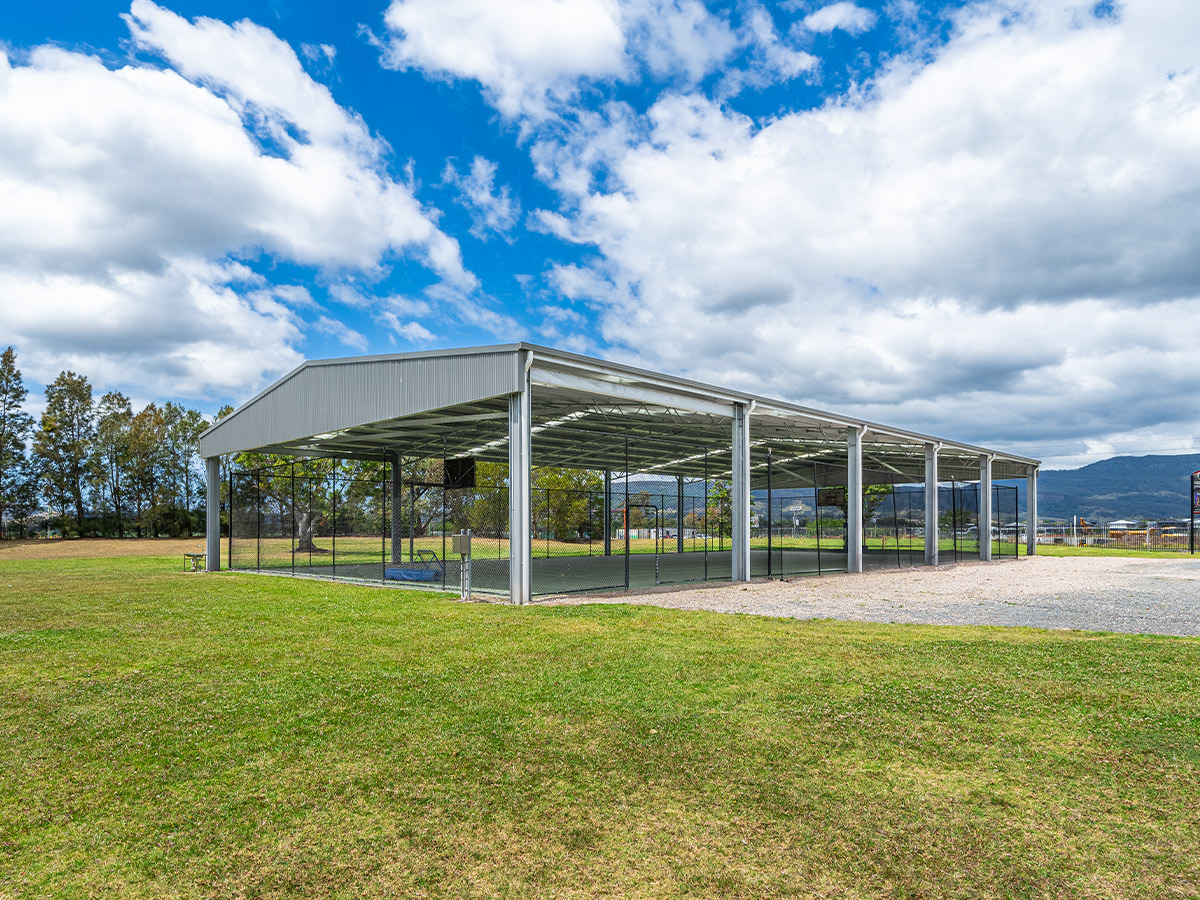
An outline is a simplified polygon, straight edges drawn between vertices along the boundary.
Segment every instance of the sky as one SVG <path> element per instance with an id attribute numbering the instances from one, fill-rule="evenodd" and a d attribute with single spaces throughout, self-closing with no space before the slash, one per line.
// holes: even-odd
<path id="1" fill-rule="evenodd" d="M 1114 455 L 1200 450 L 1200 5 L 1191 0 L 990 0 L 857 2 L 817 0 L 491 0 L 183 0 L 164 5 L 87 0 L 0 8 L 0 345 L 13 344 L 37 413 L 41 389 L 65 368 L 87 375 L 97 391 L 122 390 L 137 402 L 175 400 L 208 412 L 244 401 L 306 359 L 531 341 L 1042 459 L 1048 467 L 1071 467 Z"/>

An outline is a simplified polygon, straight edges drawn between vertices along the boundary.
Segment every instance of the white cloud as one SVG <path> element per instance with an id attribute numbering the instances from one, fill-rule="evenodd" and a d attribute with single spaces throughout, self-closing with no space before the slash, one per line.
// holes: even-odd
<path id="1" fill-rule="evenodd" d="M 323 43 L 319 44 L 303 43 L 301 47 L 301 51 L 307 61 L 322 71 L 326 71 L 332 68 L 336 59 L 336 48 L 333 44 Z"/>
<path id="2" fill-rule="evenodd" d="M 812 32 L 829 33 L 836 29 L 841 29 L 853 35 L 860 34 L 872 28 L 877 20 L 876 14 L 847 0 L 826 6 L 803 18 L 803 25 Z"/>
<path id="3" fill-rule="evenodd" d="M 818 64 L 817 58 L 807 52 L 791 46 L 779 36 L 769 13 L 763 7 L 752 7 L 747 14 L 741 33 L 742 42 L 751 49 L 747 65 L 729 71 L 722 85 L 722 94 L 729 96 L 735 95 L 747 86 L 759 88 L 792 80 L 801 74 L 813 70 Z"/>
<path id="4" fill-rule="evenodd" d="M 369 342 L 365 336 L 351 328 L 341 321 L 333 319 L 325 315 L 320 315 L 313 325 L 316 331 L 333 337 L 344 345 L 363 352 L 369 348 Z"/>
<path id="5" fill-rule="evenodd" d="M 385 309 L 403 316 L 421 317 L 429 315 L 431 311 L 430 305 L 426 300 L 400 295 L 371 296 L 351 285 L 342 283 L 331 286 L 329 292 L 332 299 L 339 303 L 358 309 Z"/>
<path id="6" fill-rule="evenodd" d="M 728 21 L 713 14 L 695 0 L 624 0 L 622 19 L 625 25 L 629 54 L 656 76 L 679 77 L 688 82 L 697 82 L 720 67 L 737 49 L 738 38 Z"/>
<path id="7" fill-rule="evenodd" d="M 426 327 L 415 321 L 404 321 L 392 311 L 383 311 L 377 315 L 376 321 L 395 335 L 412 344 L 428 344 L 434 340 L 434 336 Z"/>
<path id="8" fill-rule="evenodd" d="M 976 440 L 1014 439 L 1048 427 L 1065 437 L 1173 422 L 1199 422 L 1200 376 L 1186 358 L 1200 313 L 1200 74 L 1194 66 L 1194 47 L 1200 44 L 1200 8 L 1183 3 L 1125 3 L 1117 20 L 1094 18 L 1090 2 L 975 4 L 959 13 L 952 38 L 933 61 L 900 57 L 864 91 L 820 109 L 787 115 L 760 127 L 728 107 L 694 95 L 667 95 L 651 109 L 648 135 L 623 120 L 614 126 L 625 146 L 614 146 L 608 121 L 595 117 L 596 136 L 534 147 L 537 161 L 569 203 L 566 211 L 537 217 L 547 228 L 599 247 L 602 260 L 583 269 L 559 268 L 553 275 L 568 294 L 603 305 L 603 334 L 649 364 L 770 392 Z M 1157 373 L 1144 403 L 1113 402 L 1128 386 L 1127 372 Z M 603 166 L 606 188 L 580 174 Z M 596 144 L 608 147 L 598 163 L 583 157 Z"/>
<path id="9" fill-rule="evenodd" d="M 438 229 L 413 195 L 412 185 L 394 179 L 386 170 L 387 147 L 357 115 L 339 106 L 327 89 L 306 75 L 292 49 L 268 30 L 244 21 L 232 26 L 211 19 L 185 20 L 145 0 L 135 0 L 127 20 L 137 48 L 163 57 L 166 68 L 135 63 L 113 70 L 92 56 L 38 46 L 17 66 L 0 52 L 0 277 L 6 290 L 0 309 L 0 331 L 18 346 L 30 371 L 76 357 L 84 370 L 130 381 L 158 377 L 163 392 L 196 397 L 235 388 L 239 395 L 295 364 L 303 332 L 292 310 L 307 300 L 293 289 L 258 283 L 229 259 L 267 257 L 336 272 L 380 273 L 394 254 L 415 255 L 455 290 L 470 291 L 476 282 L 463 268 L 457 244 Z M 83 328 L 75 316 L 84 314 L 95 303 L 97 327 Z M 92 337 L 102 334 L 113 342 L 110 354 Z M 216 363 L 223 351 L 242 362 Z"/>
<path id="10" fill-rule="evenodd" d="M 643 67 L 661 77 L 678 77 L 694 82 L 717 68 L 738 45 L 730 24 L 695 0 L 507 0 L 392 0 L 385 16 L 391 39 L 385 45 L 384 62 L 394 68 L 416 68 L 431 76 L 474 80 L 482 85 L 491 103 L 507 118 L 543 119 L 575 97 L 580 80 L 610 81 L 634 78 Z"/>
<path id="11" fill-rule="evenodd" d="M 291 370 L 304 359 L 293 347 L 302 340 L 301 323 L 290 307 L 291 296 L 280 297 L 238 267 L 194 259 L 175 258 L 161 271 L 122 270 L 103 280 L 62 271 L 37 273 L 0 269 L 0 330 L 20 348 L 24 374 L 48 384 L 63 368 L 85 373 L 95 386 L 152 386 L 170 396 L 195 398 L 245 393 L 248 386 L 260 386 L 267 375 Z"/>
<path id="12" fill-rule="evenodd" d="M 542 113 L 548 101 L 565 97 L 571 91 L 573 80 L 580 77 L 612 77 L 622 72 L 624 42 L 616 0 L 509 0 L 503 4 L 484 0 L 393 0 L 384 17 L 394 36 L 387 49 L 386 62 L 398 68 L 417 68 L 434 75 L 446 74 L 478 81 L 490 92 L 498 109 L 507 116 Z"/>
<path id="13" fill-rule="evenodd" d="M 485 241 L 491 233 L 505 235 L 517 225 L 520 217 L 520 206 L 509 186 L 505 185 L 497 189 L 494 183 L 498 165 L 480 156 L 473 159 L 469 172 L 465 174 L 460 173 L 449 160 L 443 172 L 443 181 L 459 188 L 463 205 L 471 211 L 473 219 L 470 234 Z"/>

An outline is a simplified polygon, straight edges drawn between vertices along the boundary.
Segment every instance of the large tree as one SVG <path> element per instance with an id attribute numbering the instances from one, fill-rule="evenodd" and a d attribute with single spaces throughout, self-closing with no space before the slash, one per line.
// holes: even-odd
<path id="1" fill-rule="evenodd" d="M 130 479 L 137 517 L 137 531 L 139 538 L 144 534 L 143 529 L 148 529 L 153 537 L 157 537 L 163 516 L 162 476 L 164 467 L 165 443 L 165 425 L 162 409 L 151 403 L 133 417 L 131 422 L 129 443 Z"/>
<path id="2" fill-rule="evenodd" d="M 8 346 L 0 356 L 0 537 L 4 537 L 5 514 L 13 511 L 22 501 L 22 487 L 29 479 L 26 445 L 33 428 L 33 418 L 22 409 L 28 393 L 24 386 L 21 374 L 16 365 L 16 355 L 13 346 Z"/>
<path id="3" fill-rule="evenodd" d="M 603 489 L 603 475 L 598 471 L 557 467 L 542 467 L 533 471 L 531 480 L 532 500 L 531 519 L 534 532 L 547 531 L 556 540 L 574 541 L 601 530 L 602 504 L 594 495 Z"/>
<path id="4" fill-rule="evenodd" d="M 86 377 L 64 370 L 46 390 L 47 405 L 34 438 L 35 451 L 42 461 L 44 474 L 61 502 L 69 497 L 74 508 L 77 532 L 84 533 L 86 511 L 84 492 L 95 434 L 94 410 L 91 386 Z"/>
<path id="5" fill-rule="evenodd" d="M 130 450 L 131 430 L 133 415 L 129 399 L 119 392 L 105 393 L 98 404 L 98 420 L 94 454 L 95 474 L 103 495 L 107 497 L 115 516 L 117 536 L 123 538 L 125 525 L 125 510 L 128 503 L 128 473 L 130 462 Z"/>
<path id="6" fill-rule="evenodd" d="M 202 414 L 197 411 L 169 401 L 162 409 L 164 443 L 162 459 L 164 470 L 164 484 L 169 483 L 170 506 L 174 508 L 171 518 L 172 530 L 192 536 L 192 503 L 195 486 L 200 482 L 196 469 L 199 456 L 199 435 L 209 426 Z"/>

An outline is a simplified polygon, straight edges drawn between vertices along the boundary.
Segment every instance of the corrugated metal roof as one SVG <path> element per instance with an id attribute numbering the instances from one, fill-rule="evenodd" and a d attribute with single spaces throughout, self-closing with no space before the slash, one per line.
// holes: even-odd
<path id="1" fill-rule="evenodd" d="M 832 431 L 853 427 L 864 430 L 866 452 L 904 460 L 905 468 L 918 464 L 912 448 L 938 443 L 947 470 L 967 472 L 981 454 L 994 457 L 994 478 L 1023 477 L 1036 460 L 806 407 L 778 400 L 531 344 L 521 343 L 485 347 L 307 362 L 210 428 L 201 438 L 202 456 L 261 449 L 294 450 L 328 444 L 332 456 L 340 433 L 355 428 L 357 433 L 344 435 L 342 443 L 358 455 L 370 455 L 362 448 L 394 446 L 403 424 L 394 420 L 459 406 L 464 418 L 481 418 L 480 402 L 519 391 L 522 359 L 531 359 L 535 419 L 540 395 L 555 410 L 547 416 L 568 418 L 557 424 L 564 440 L 588 441 L 583 424 L 570 420 L 570 410 L 609 407 L 614 416 L 629 415 L 635 408 L 640 419 L 658 415 L 686 430 L 674 406 L 707 421 L 727 410 L 731 418 L 734 404 L 753 405 L 752 437 L 829 442 Z M 474 440 L 481 425 L 463 440 Z"/>
<path id="2" fill-rule="evenodd" d="M 420 354 L 340 359 L 305 363 L 207 430 L 201 437 L 201 454 L 205 457 L 243 451 L 312 436 L 332 433 L 358 426 L 512 393 L 520 389 L 517 348 L 504 346 L 470 353 Z"/>

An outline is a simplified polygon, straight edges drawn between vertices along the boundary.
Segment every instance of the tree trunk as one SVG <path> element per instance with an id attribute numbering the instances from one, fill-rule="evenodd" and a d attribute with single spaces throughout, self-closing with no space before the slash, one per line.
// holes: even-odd
<path id="1" fill-rule="evenodd" d="M 298 540 L 295 552 L 312 553 L 329 553 L 326 549 L 316 547 L 313 543 L 313 534 L 316 525 L 320 519 L 320 515 L 312 511 L 305 511 L 296 517 Z"/>

